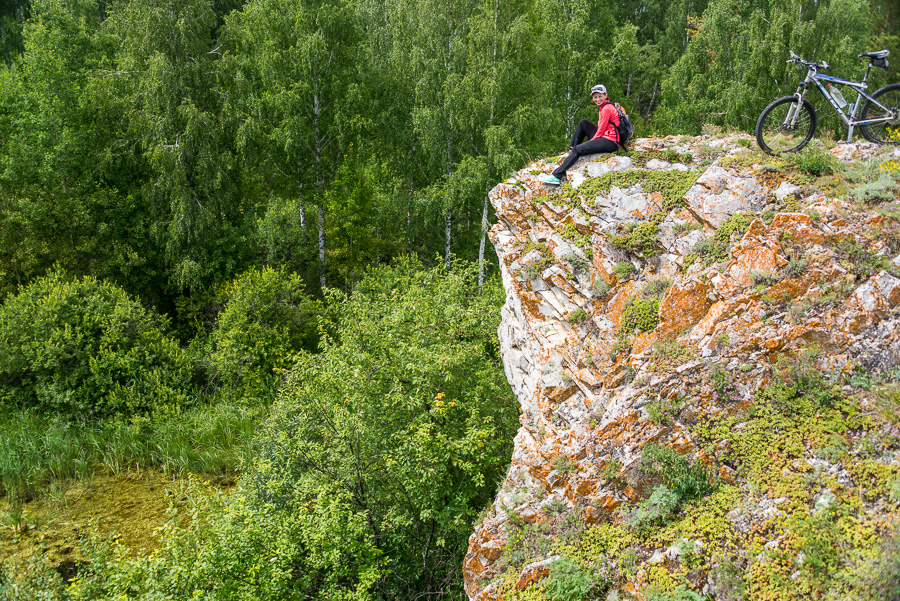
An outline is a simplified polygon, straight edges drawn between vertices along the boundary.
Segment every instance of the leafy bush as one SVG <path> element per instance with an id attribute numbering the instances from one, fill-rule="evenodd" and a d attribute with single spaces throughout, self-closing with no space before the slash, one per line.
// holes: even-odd
<path id="1" fill-rule="evenodd" d="M 799 153 L 792 156 L 792 162 L 801 170 L 815 176 L 822 176 L 833 172 L 835 167 L 836 160 L 822 146 L 811 144 Z"/>
<path id="2" fill-rule="evenodd" d="M 541 584 L 542 588 L 550 601 L 578 601 L 586 598 L 593 585 L 591 577 L 575 562 L 569 558 L 564 556 L 551 564 L 549 569 L 550 573 L 549 578 Z"/>
<path id="3" fill-rule="evenodd" d="M 655 526 L 665 523 L 680 505 L 681 500 L 678 495 L 665 486 L 661 485 L 655 487 L 649 497 L 641 502 L 632 514 L 629 520 L 630 526 L 640 533 L 646 532 Z"/>
<path id="4" fill-rule="evenodd" d="M 626 304 L 623 311 L 620 323 L 620 328 L 625 332 L 649 332 L 657 327 L 659 320 L 659 308 L 660 302 L 659 298 L 654 298 L 646 299 L 638 297 L 632 297 Z"/>
<path id="5" fill-rule="evenodd" d="M 886 173 L 881 175 L 876 180 L 862 184 L 851 190 L 850 195 L 852 199 L 858 203 L 879 204 L 895 200 L 900 192 L 900 186 L 894 177 Z"/>
<path id="6" fill-rule="evenodd" d="M 650 221 L 633 226 L 627 229 L 623 235 L 619 236 L 614 236 L 611 240 L 612 245 L 632 253 L 638 254 L 649 255 L 653 254 L 656 243 L 656 235 L 659 224 L 654 221 Z"/>
<path id="7" fill-rule="evenodd" d="M 386 566 L 384 580 L 378 584 L 386 598 L 405 598 L 441 585 L 444 570 L 455 570 L 465 551 L 471 522 L 492 496 L 508 465 L 519 412 L 501 367 L 496 329 L 504 293 L 496 279 L 479 288 L 475 269 L 457 265 L 448 272 L 441 266 L 427 271 L 410 258 L 391 267 L 370 271 L 350 295 L 333 290 L 329 295 L 320 354 L 300 353 L 260 439 L 260 455 L 245 484 L 253 506 L 260 508 L 258 520 L 288 521 L 304 515 L 302 571 L 313 570 L 317 558 L 330 553 L 347 554 L 346 563 L 352 566 L 352 554 L 367 548 L 384 556 L 383 562 L 372 560 L 371 567 Z M 370 586 L 352 574 L 345 579 L 335 569 L 332 590 Z M 360 529 L 341 534 L 345 520 Z"/>
<path id="8" fill-rule="evenodd" d="M 724 223 L 716 230 L 714 237 L 715 240 L 721 243 L 728 244 L 733 234 L 740 236 L 744 234 L 753 220 L 757 218 L 756 213 L 747 213 L 737 212 L 728 217 Z"/>
<path id="9" fill-rule="evenodd" d="M 623 261 L 618 263 L 614 266 L 613 271 L 617 278 L 621 280 L 626 279 L 638 271 L 630 261 Z"/>
<path id="10" fill-rule="evenodd" d="M 594 282 L 592 286 L 592 294 L 596 297 L 600 297 L 604 296 L 608 293 L 610 289 L 610 285 L 604 280 L 598 277 Z"/>
<path id="11" fill-rule="evenodd" d="M 660 298 L 664 295 L 665 291 L 671 286 L 671 282 L 669 280 L 660 278 L 661 279 L 655 279 L 648 282 L 643 286 L 642 292 L 644 297 L 647 298 L 655 297 Z"/>
<path id="12" fill-rule="evenodd" d="M 69 278 L 59 273 L 53 273 L 36 281 L 5 302 L 0 309 L 0 403 L 49 411 L 75 417 L 86 417 L 143 411 L 187 405 L 191 373 L 190 359 L 165 332 L 168 320 L 149 311 L 118 286 L 89 277 Z"/>
<path id="13" fill-rule="evenodd" d="M 670 448 L 657 445 L 651 443 L 644 448 L 642 456 L 642 470 L 648 464 L 662 480 L 665 485 L 684 502 L 691 500 L 710 493 L 716 489 L 718 485 L 717 478 L 711 471 L 701 464 L 691 462 L 685 457 Z"/>
<path id="14" fill-rule="evenodd" d="M 589 313 L 585 312 L 583 308 L 579 307 L 568 316 L 567 320 L 570 324 L 575 325 L 579 324 L 590 318 Z"/>
<path id="15" fill-rule="evenodd" d="M 667 591 L 656 586 L 649 587 L 646 592 L 646 597 L 647 601 L 703 601 L 707 598 L 688 588 L 683 584 Z"/>
<path id="16" fill-rule="evenodd" d="M 294 353 L 302 350 L 315 351 L 318 343 L 316 316 L 320 311 L 319 305 L 305 294 L 300 276 L 266 268 L 262 270 L 251 269 L 232 281 L 225 289 L 226 304 L 216 321 L 216 327 L 210 335 L 210 359 L 217 381 L 229 386 L 249 390 L 259 391 L 270 385 L 276 376 L 273 370 L 289 367 Z"/>

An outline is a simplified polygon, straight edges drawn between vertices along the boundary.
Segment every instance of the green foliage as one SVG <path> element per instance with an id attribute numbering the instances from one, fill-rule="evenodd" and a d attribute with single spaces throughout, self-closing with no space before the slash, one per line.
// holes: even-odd
<path id="1" fill-rule="evenodd" d="M 210 336 L 210 360 L 215 380 L 226 386 L 239 388 L 248 393 L 258 393 L 272 386 L 277 377 L 276 371 L 290 366 L 293 355 L 302 350 L 313 352 L 317 349 L 318 337 L 315 320 L 320 310 L 318 305 L 305 294 L 302 280 L 295 274 L 288 274 L 268 268 L 260 270 L 254 268 L 246 272 L 228 284 L 223 293 L 225 305 Z"/>
<path id="2" fill-rule="evenodd" d="M 589 271 L 590 267 L 590 262 L 576 255 L 568 255 L 563 258 L 572 266 L 574 274 L 583 274 Z"/>
<path id="3" fill-rule="evenodd" d="M 580 307 L 574 311 L 566 318 L 569 323 L 575 325 L 579 324 L 589 319 L 591 316 Z"/>
<path id="4" fill-rule="evenodd" d="M 609 291 L 611 287 L 606 281 L 599 277 L 597 277 L 594 282 L 591 289 L 592 293 L 595 297 L 602 297 L 606 295 Z"/>
<path id="5" fill-rule="evenodd" d="M 875 205 L 895 200 L 900 189 L 900 185 L 892 174 L 884 173 L 873 181 L 865 183 L 853 188 L 850 193 L 851 198 L 856 202 L 861 204 L 863 203 Z"/>
<path id="6" fill-rule="evenodd" d="M 729 246 L 725 243 L 719 241 L 714 238 L 709 238 L 698 241 L 686 257 L 685 264 L 688 265 L 699 259 L 705 264 L 716 263 L 728 259 Z"/>
<path id="7" fill-rule="evenodd" d="M 799 153 L 794 154 L 790 158 L 797 168 L 811 175 L 818 176 L 826 175 L 834 171 L 837 162 L 835 158 L 827 152 L 823 145 L 811 143 Z"/>
<path id="8" fill-rule="evenodd" d="M 665 486 L 661 485 L 655 487 L 649 497 L 641 502 L 629 518 L 629 524 L 638 534 L 645 534 L 652 528 L 666 522 L 679 509 L 681 498 Z"/>
<path id="9" fill-rule="evenodd" d="M 672 589 L 668 590 L 653 586 L 649 587 L 646 593 L 647 601 L 705 601 L 706 597 L 688 588 L 682 584 Z"/>
<path id="10" fill-rule="evenodd" d="M 307 539 L 310 550 L 305 562 L 326 551 L 331 542 L 363 548 L 373 544 L 391 562 L 382 585 L 396 597 L 429 587 L 428 574 L 443 574 L 459 561 L 466 548 L 469 523 L 488 500 L 505 472 L 516 425 L 516 405 L 498 363 L 496 321 L 503 295 L 497 280 L 479 289 L 472 269 L 456 266 L 446 275 L 442 269 L 423 271 L 415 261 L 405 260 L 394 266 L 370 272 L 350 295 L 333 291 L 329 299 L 329 317 L 320 355 L 300 354 L 260 439 L 261 451 L 246 483 L 254 507 L 274 507 L 273 519 L 282 520 L 304 514 L 321 540 Z M 328 528 L 344 519 L 364 527 L 361 531 L 337 538 Z M 351 576 L 343 590 L 366 584 Z M 329 497 L 340 499 L 338 504 L 316 501 Z M 434 532 L 434 537 L 419 537 L 424 531 Z"/>
<path id="11" fill-rule="evenodd" d="M 114 474 L 146 468 L 157 468 L 168 474 L 182 474 L 188 472 L 214 474 L 233 474 L 252 458 L 252 440 L 264 417 L 264 409 L 243 407 L 235 403 L 219 402 L 209 406 L 197 406 L 176 414 L 158 414 L 152 417 L 115 418 L 73 426 L 70 421 L 61 417 L 40 415 L 30 411 L 10 413 L 0 417 L 0 493 L 11 499 L 31 499 L 47 494 L 48 485 L 86 480 L 99 470 Z"/>
<path id="12" fill-rule="evenodd" d="M 614 275 L 620 280 L 626 279 L 638 271 L 630 261 L 623 261 L 616 264 L 613 269 Z"/>
<path id="13" fill-rule="evenodd" d="M 742 236 L 746 231 L 753 220 L 757 218 L 756 213 L 747 213 L 737 212 L 728 217 L 724 223 L 716 230 L 714 237 L 715 241 L 725 244 L 729 244 L 732 235 Z"/>
<path id="14" fill-rule="evenodd" d="M 620 329 L 627 333 L 636 332 L 649 332 L 656 328 L 659 321 L 659 310 L 660 300 L 657 296 L 647 299 L 635 296 L 627 301 L 623 311 L 620 323 Z"/>
<path id="15" fill-rule="evenodd" d="M 656 223 L 650 221 L 635 225 L 627 229 L 623 235 L 612 237 L 610 241 L 613 246 L 620 248 L 632 253 L 640 253 L 646 256 L 652 254 L 656 245 L 656 234 L 658 227 Z"/>
<path id="16" fill-rule="evenodd" d="M 9 407 L 29 407 L 75 418 L 175 409 L 190 403 L 189 388 L 191 373 L 189 358 L 165 332 L 166 320 L 145 309 L 121 288 L 89 277 L 70 278 L 56 272 L 36 281 L 5 302 L 0 309 L 0 400 Z"/>
<path id="17" fill-rule="evenodd" d="M 653 444 L 649 444 L 644 447 L 642 455 L 642 469 L 649 468 L 662 480 L 663 484 L 683 502 L 689 501 L 713 492 L 718 487 L 718 480 L 715 474 L 700 463 L 692 462 L 669 447 L 665 447 Z"/>
<path id="18" fill-rule="evenodd" d="M 671 281 L 663 278 L 650 280 L 643 286 L 642 293 L 645 298 L 662 298 L 665 292 L 671 285 Z"/>
<path id="19" fill-rule="evenodd" d="M 689 348 L 684 346 L 676 341 L 659 341 L 654 344 L 653 353 L 651 357 L 652 364 L 651 369 L 654 373 L 662 374 L 669 373 L 677 367 L 689 361 L 695 357 L 695 353 Z"/>
<path id="20" fill-rule="evenodd" d="M 550 574 L 548 579 L 540 584 L 550 601 L 577 601 L 586 599 L 593 585 L 590 575 L 584 572 L 580 565 L 567 557 L 562 557 L 550 565 Z"/>
<path id="21" fill-rule="evenodd" d="M 788 264 L 784 268 L 789 277 L 799 277 L 805 271 L 809 264 L 808 260 L 804 258 L 798 259 L 791 259 Z"/>

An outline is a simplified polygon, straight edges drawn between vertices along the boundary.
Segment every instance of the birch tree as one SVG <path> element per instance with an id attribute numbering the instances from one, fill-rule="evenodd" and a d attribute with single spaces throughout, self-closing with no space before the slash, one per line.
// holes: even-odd
<path id="1" fill-rule="evenodd" d="M 254 154 L 278 175 L 275 185 L 278 193 L 295 196 L 315 207 L 320 287 L 326 287 L 325 193 L 340 161 L 344 140 L 359 93 L 353 72 L 358 30 L 352 7 L 342 0 L 324 1 L 256 0 L 226 19 L 226 36 L 229 74 L 234 83 L 229 105 L 239 123 L 237 136 L 245 157 L 252 163 Z M 304 230 L 309 219 L 302 204 L 298 215 Z"/>

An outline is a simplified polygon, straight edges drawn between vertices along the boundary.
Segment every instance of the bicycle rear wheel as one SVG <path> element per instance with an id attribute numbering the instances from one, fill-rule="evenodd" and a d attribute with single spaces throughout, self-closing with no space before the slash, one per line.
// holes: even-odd
<path id="1" fill-rule="evenodd" d="M 778 154 L 788 152 L 797 152 L 807 144 L 814 134 L 816 127 L 816 117 L 815 112 L 811 104 L 805 100 L 799 105 L 795 96 L 787 96 L 775 100 L 764 109 L 759 118 L 756 127 L 756 139 L 759 146 L 763 151 L 772 154 Z"/>
<path id="2" fill-rule="evenodd" d="M 889 120 L 883 122 L 861 125 L 859 130 L 867 140 L 879 144 L 900 144 L 900 84 L 892 84 L 880 88 L 872 94 L 872 98 L 889 110 L 886 111 L 868 99 L 861 109 L 860 120 L 885 117 Z"/>

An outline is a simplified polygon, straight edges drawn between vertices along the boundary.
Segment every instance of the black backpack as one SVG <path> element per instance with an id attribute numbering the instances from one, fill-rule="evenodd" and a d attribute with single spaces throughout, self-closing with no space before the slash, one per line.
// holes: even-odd
<path id="1" fill-rule="evenodd" d="M 634 132 L 633 124 L 627 114 L 618 103 L 611 103 L 618 113 L 619 120 L 619 124 L 614 126 L 616 130 L 618 138 L 618 143 L 620 147 L 624 147 L 628 143 Z"/>

